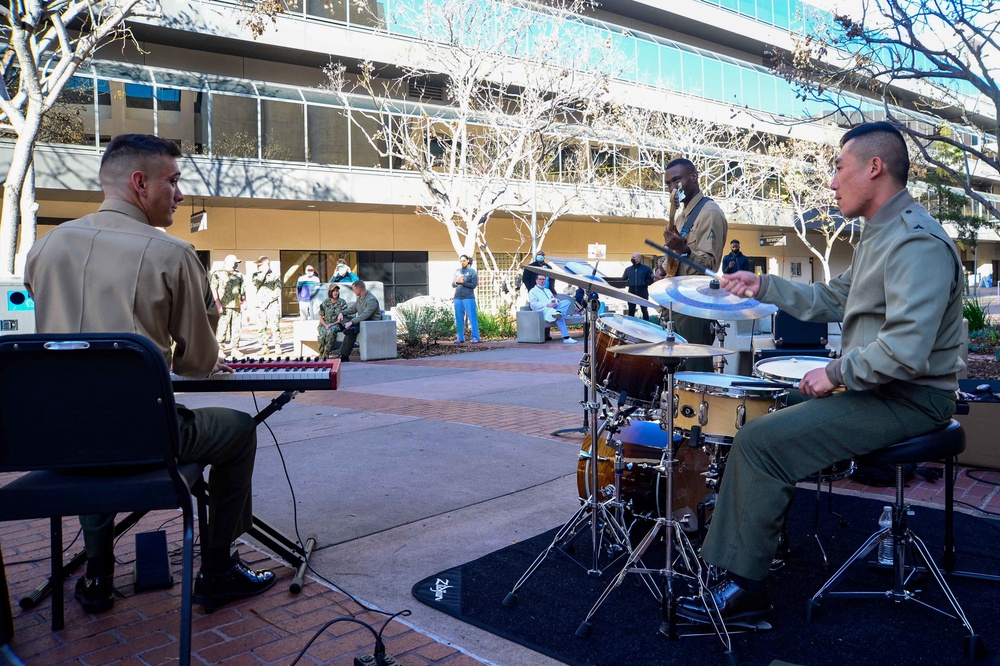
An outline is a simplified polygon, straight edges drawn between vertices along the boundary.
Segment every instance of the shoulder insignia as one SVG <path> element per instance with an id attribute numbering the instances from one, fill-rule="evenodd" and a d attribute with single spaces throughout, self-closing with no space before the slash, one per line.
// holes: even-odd
<path id="1" fill-rule="evenodd" d="M 707 238 L 708 240 L 712 240 L 716 238 L 716 235 L 714 229 L 710 229 Z"/>

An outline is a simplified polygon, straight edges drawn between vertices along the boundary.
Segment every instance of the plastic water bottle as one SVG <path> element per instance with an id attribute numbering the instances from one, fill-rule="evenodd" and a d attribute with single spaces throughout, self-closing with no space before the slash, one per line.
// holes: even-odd
<path id="1" fill-rule="evenodd" d="M 891 531 L 881 536 L 879 542 L 877 555 L 878 563 L 882 565 L 893 565 L 893 537 Z M 884 506 L 883 511 L 878 521 L 879 526 L 884 529 L 892 527 L 892 506 Z"/>

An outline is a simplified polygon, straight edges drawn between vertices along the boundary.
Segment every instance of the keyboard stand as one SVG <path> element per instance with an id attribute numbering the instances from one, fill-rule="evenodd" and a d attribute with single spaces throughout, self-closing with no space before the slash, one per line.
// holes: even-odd
<path id="1" fill-rule="evenodd" d="M 307 538 L 305 545 L 291 539 L 287 536 L 255 515 L 252 518 L 252 527 L 245 533 L 269 548 L 296 571 L 289 588 L 292 593 L 299 593 L 302 588 L 305 572 L 308 567 L 308 560 L 316 544 L 316 539 L 312 537 Z M 254 417 L 254 422 L 259 425 L 303 391 L 291 390 L 285 390 Z"/>
<path id="2" fill-rule="evenodd" d="M 271 550 L 296 571 L 289 588 L 292 593 L 301 593 L 309 558 L 316 545 L 316 539 L 312 537 L 307 538 L 305 546 L 291 539 L 263 520 L 254 515 L 252 519 L 252 527 L 245 533 Z M 259 425 L 303 391 L 295 390 L 285 390 L 254 417 L 255 424 Z M 19 606 L 26 610 L 33 608 L 50 593 L 52 588 L 50 576 L 30 593 L 19 600 Z M 114 535 L 116 539 L 128 531 L 144 516 L 146 512 L 132 512 L 115 525 Z M 80 551 L 63 566 L 63 579 L 67 578 L 87 561 L 86 551 Z"/>

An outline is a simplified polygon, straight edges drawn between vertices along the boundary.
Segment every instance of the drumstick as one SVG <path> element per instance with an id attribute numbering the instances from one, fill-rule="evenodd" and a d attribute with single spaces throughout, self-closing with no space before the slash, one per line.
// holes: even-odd
<path id="1" fill-rule="evenodd" d="M 718 279 L 721 277 L 717 272 L 706 268 L 666 247 L 648 239 L 644 242 L 649 245 L 664 252 L 669 256 L 682 263 L 710 277 Z M 752 298 L 753 294 L 752 290 L 748 289 L 743 293 L 746 298 Z"/>

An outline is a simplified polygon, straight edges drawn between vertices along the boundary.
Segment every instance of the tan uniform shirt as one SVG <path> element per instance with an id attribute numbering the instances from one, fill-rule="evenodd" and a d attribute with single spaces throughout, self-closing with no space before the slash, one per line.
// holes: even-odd
<path id="1" fill-rule="evenodd" d="M 137 333 L 151 339 L 160 349 L 176 374 L 197 377 L 210 375 L 220 355 L 210 315 L 216 316 L 214 302 L 209 293 L 205 271 L 190 244 L 149 225 L 145 214 L 133 205 L 119 200 L 106 200 L 97 213 L 64 223 L 38 239 L 27 256 L 25 283 L 35 302 L 36 325 L 39 332 L 54 333 L 117 332 Z"/>
<path id="2" fill-rule="evenodd" d="M 714 201 L 708 201 L 702 208 L 689 231 L 686 241 L 691 250 L 690 260 L 708 269 L 715 271 L 719 269 L 721 259 L 725 252 L 728 223 L 720 206 Z M 689 213 L 705 195 L 701 191 L 686 203 L 683 210 L 679 212 L 675 221 L 675 230 L 679 233 L 685 224 Z M 702 275 L 702 273 L 691 267 L 682 264 L 678 268 L 677 275 Z"/>

